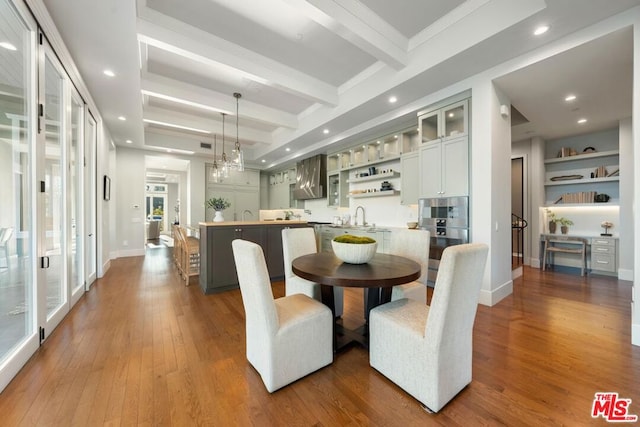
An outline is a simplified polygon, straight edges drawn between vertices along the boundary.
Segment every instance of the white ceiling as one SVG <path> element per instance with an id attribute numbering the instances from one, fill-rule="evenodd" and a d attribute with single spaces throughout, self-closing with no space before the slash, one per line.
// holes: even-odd
<path id="1" fill-rule="evenodd" d="M 249 162 L 259 167 L 274 167 L 305 155 L 330 150 L 329 146 L 356 140 L 362 123 L 374 123 L 380 128 L 415 123 L 420 99 L 467 77 L 640 4 L 640 0 L 583 0 L 432 0 L 405 0 L 393 3 L 386 0 L 137 0 L 88 1 L 84 0 L 46 0 L 46 6 L 72 55 L 117 145 L 132 141 L 132 146 L 159 151 L 164 148 L 180 149 L 211 156 L 211 150 L 200 148 L 200 142 L 213 143 L 213 134 L 222 135 L 221 112 L 227 113 L 225 132 L 228 152 L 236 134 L 234 91 L 242 94 L 239 104 L 239 137 Z M 622 31 L 502 78 L 496 82 L 531 123 L 514 128 L 514 140 L 537 135 L 549 138 L 593 130 L 630 114 L 631 33 Z M 572 108 L 553 101 L 575 90 L 580 95 Z M 542 37 L 533 37 L 533 29 L 544 22 L 552 28 Z M 589 113 L 589 123 L 577 129 L 574 118 Z M 171 128 L 150 122 L 165 122 L 202 131 Z M 101 71 L 111 68 L 117 76 L 109 79 Z M 387 101 L 391 94 L 399 99 L 395 105 Z"/>

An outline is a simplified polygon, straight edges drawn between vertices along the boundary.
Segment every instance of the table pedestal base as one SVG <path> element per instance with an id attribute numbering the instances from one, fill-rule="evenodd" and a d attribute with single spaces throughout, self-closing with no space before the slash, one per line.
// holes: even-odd
<path id="1" fill-rule="evenodd" d="M 321 285 L 321 296 L 323 304 L 327 305 L 331 310 L 333 315 L 334 321 L 333 327 L 334 331 L 334 352 L 339 352 L 344 350 L 353 345 L 359 345 L 368 349 L 369 345 L 369 333 L 368 323 L 370 310 L 377 306 L 390 301 L 392 289 L 391 287 L 381 288 L 368 288 L 367 297 L 367 302 L 365 312 L 365 324 L 353 330 L 345 327 L 336 319 L 335 314 L 334 295 L 333 286 L 325 285 Z"/>

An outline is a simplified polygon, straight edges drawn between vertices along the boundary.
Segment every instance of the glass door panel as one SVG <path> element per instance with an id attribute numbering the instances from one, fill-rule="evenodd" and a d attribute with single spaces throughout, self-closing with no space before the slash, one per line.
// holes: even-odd
<path id="1" fill-rule="evenodd" d="M 34 125 L 35 109 L 35 41 L 34 24 L 25 22 L 9 0 L 0 0 L 0 40 L 5 43 L 0 49 L 0 133 L 0 212 L 0 392 L 8 383 L 37 348 L 39 343 L 36 327 L 35 282 L 34 191 L 34 165 L 35 129 Z"/>
<path id="2" fill-rule="evenodd" d="M 82 154 L 83 142 L 84 106 L 77 94 L 72 94 L 71 101 L 70 133 L 68 141 L 68 162 L 69 166 L 68 193 L 68 202 L 67 206 L 69 217 L 68 225 L 69 233 L 68 247 L 69 265 L 69 286 L 71 290 L 71 305 L 78 300 L 84 291 L 83 256 L 83 206 L 82 202 L 83 188 L 82 178 L 83 174 L 83 158 Z"/>
<path id="3" fill-rule="evenodd" d="M 96 270 L 97 266 L 96 253 L 96 201 L 95 197 L 96 191 L 95 157 L 97 140 L 97 133 L 96 122 L 87 110 L 86 115 L 85 145 L 84 152 L 84 189 L 82 193 L 84 194 L 85 240 L 85 278 L 87 290 L 96 279 Z"/>
<path id="4" fill-rule="evenodd" d="M 421 140 L 423 143 L 439 139 L 441 136 L 440 132 L 439 119 L 440 116 L 439 111 L 434 111 L 434 112 L 423 115 L 419 117 L 419 125 Z"/>
<path id="5" fill-rule="evenodd" d="M 47 327 L 46 334 L 50 333 L 68 309 L 64 310 L 67 302 L 66 270 L 64 240 L 65 184 L 63 155 L 64 139 L 64 76 L 51 50 L 47 48 L 44 61 L 44 122 L 42 126 L 45 135 L 44 170 L 45 191 L 43 194 L 44 204 L 40 214 L 44 216 L 44 231 L 43 250 L 48 268 L 45 268 L 46 284 L 45 299 Z M 55 314 L 57 319 L 52 321 Z M 42 299 L 38 302 L 43 303 Z"/>
<path id="6" fill-rule="evenodd" d="M 466 126 L 466 100 L 460 103 L 454 104 L 444 110 L 444 128 L 443 137 L 452 137 L 461 136 L 467 133 Z"/>

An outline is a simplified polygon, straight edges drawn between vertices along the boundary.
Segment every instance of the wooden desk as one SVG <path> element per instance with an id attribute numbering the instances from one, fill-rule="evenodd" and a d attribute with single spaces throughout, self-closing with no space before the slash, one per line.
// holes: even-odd
<path id="1" fill-rule="evenodd" d="M 565 235 L 561 234 L 540 234 L 540 252 L 541 266 L 543 269 L 545 265 L 544 252 L 545 240 L 548 238 L 552 239 L 556 245 L 576 248 L 582 244 L 579 239 L 585 239 L 586 263 L 585 267 L 592 273 L 611 275 L 617 275 L 618 263 L 617 255 L 618 249 L 618 236 L 612 236 L 591 235 L 583 234 L 575 235 L 569 234 Z M 560 265 L 574 265 L 561 263 Z"/>
<path id="2" fill-rule="evenodd" d="M 367 347 L 368 343 L 368 323 L 369 311 L 376 306 L 390 301 L 393 286 L 411 282 L 420 277 L 421 267 L 417 262 L 400 256 L 377 253 L 372 260 L 365 264 L 345 264 L 332 253 L 322 252 L 298 257 L 292 261 L 292 271 L 297 275 L 303 278 L 321 284 L 321 290 L 322 302 L 331 309 L 335 320 L 334 294 L 333 286 L 369 288 L 365 314 L 366 322 L 364 326 L 355 331 L 351 331 L 334 322 L 334 349 L 339 350 L 355 341 Z"/>
<path id="3" fill-rule="evenodd" d="M 579 237 L 563 235 L 545 235 L 543 239 L 544 244 L 543 261 L 543 272 L 547 266 L 548 256 L 553 257 L 553 253 L 578 254 L 581 258 L 581 276 L 584 276 L 587 269 L 587 260 L 586 256 L 588 243 L 587 239 Z"/>

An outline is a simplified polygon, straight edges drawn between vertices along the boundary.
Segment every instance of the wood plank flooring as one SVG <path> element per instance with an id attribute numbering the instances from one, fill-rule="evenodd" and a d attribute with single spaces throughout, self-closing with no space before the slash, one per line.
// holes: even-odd
<path id="1" fill-rule="evenodd" d="M 486 425 L 529 426 L 552 425 L 605 425 L 604 419 L 593 420 L 590 415 L 594 392 L 611 391 L 631 400 L 630 413 L 640 415 L 640 349 L 630 344 L 631 283 L 601 276 L 581 276 L 526 268 L 523 276 L 515 281 L 513 294 L 492 308 L 479 305 L 474 332 L 473 382 L 438 414 L 427 414 L 416 401 L 368 365 L 368 351 L 355 347 L 335 356 L 333 364 L 270 395 L 244 356 L 244 314 L 239 290 L 205 297 L 196 283 L 185 288 L 170 261 L 168 249 L 147 250 L 147 256 L 114 260 L 108 275 L 93 286 L 0 396 L 0 426 L 117 426 L 121 425 L 172 426 L 331 426 L 354 425 L 393 426 L 432 425 L 455 426 Z M 362 291 L 346 290 L 344 324 L 353 327 L 362 322 Z M 274 295 L 283 296 L 283 283 L 274 283 Z"/>

